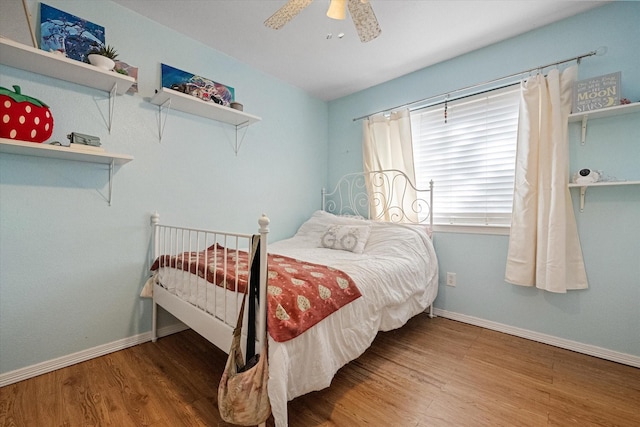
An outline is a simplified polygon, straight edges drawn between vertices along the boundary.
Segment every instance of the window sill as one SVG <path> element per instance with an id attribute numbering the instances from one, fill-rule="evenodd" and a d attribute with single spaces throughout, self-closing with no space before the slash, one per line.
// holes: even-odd
<path id="1" fill-rule="evenodd" d="M 433 233 L 452 233 L 475 234 L 502 235 L 510 235 L 510 226 L 491 226 L 469 225 L 456 225 L 434 224 L 433 229 Z"/>

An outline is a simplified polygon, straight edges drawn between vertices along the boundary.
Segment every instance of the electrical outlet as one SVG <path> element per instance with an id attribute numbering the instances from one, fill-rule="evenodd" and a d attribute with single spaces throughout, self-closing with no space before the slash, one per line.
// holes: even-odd
<path id="1" fill-rule="evenodd" d="M 447 272 L 446 279 L 446 285 L 449 286 L 455 287 L 456 285 L 456 273 Z"/>

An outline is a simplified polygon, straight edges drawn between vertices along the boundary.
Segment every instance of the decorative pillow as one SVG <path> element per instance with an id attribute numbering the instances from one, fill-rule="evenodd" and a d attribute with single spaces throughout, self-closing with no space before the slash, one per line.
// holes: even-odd
<path id="1" fill-rule="evenodd" d="M 298 238 L 307 240 L 312 246 L 317 246 L 322 237 L 325 233 L 328 227 L 332 225 L 367 226 L 371 225 L 369 221 L 348 217 L 337 216 L 320 210 L 318 210 L 306 221 L 302 224 L 296 233 L 296 237 Z"/>
<path id="2" fill-rule="evenodd" d="M 363 252 L 372 228 L 368 225 L 363 226 L 347 225 L 330 225 L 321 238 L 320 246 L 325 248 L 349 251 L 359 254 Z"/>

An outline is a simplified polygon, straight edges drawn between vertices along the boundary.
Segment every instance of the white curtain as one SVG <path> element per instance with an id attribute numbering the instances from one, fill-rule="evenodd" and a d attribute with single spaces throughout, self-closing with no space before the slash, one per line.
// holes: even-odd
<path id="1" fill-rule="evenodd" d="M 391 112 L 388 117 L 382 113 L 371 116 L 363 121 L 363 155 L 364 169 L 365 173 L 393 169 L 401 171 L 405 173 L 414 187 L 416 183 L 414 167 L 410 112 L 407 108 L 401 111 Z M 377 191 L 384 189 L 383 197 L 387 206 L 402 206 L 406 220 L 417 223 L 417 215 L 410 203 L 416 199 L 415 190 L 401 181 L 391 182 L 391 186 L 376 187 Z M 372 211 L 370 217 L 389 221 L 391 213 L 385 207 L 383 203 L 372 203 L 370 207 Z M 372 187 L 367 181 L 371 197 Z"/>
<path id="2" fill-rule="evenodd" d="M 505 280 L 510 283 L 525 286 L 532 286 L 552 292 L 563 293 L 568 290 L 585 289 L 588 285 L 571 198 L 568 187 L 569 175 L 568 139 L 567 134 L 568 118 L 571 108 L 572 90 L 577 74 L 577 66 L 572 66 L 561 72 L 557 69 L 551 70 L 547 76 L 539 75 L 522 82 L 518 132 L 514 201 Z"/>

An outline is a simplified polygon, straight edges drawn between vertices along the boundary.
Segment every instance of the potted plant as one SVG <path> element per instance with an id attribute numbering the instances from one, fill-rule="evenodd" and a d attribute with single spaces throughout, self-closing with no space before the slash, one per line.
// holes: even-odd
<path id="1" fill-rule="evenodd" d="M 88 59 L 91 64 L 98 67 L 109 71 L 114 69 L 115 64 L 114 60 L 118 57 L 118 54 L 114 47 L 108 45 L 94 46 L 89 52 L 87 56 Z"/>

